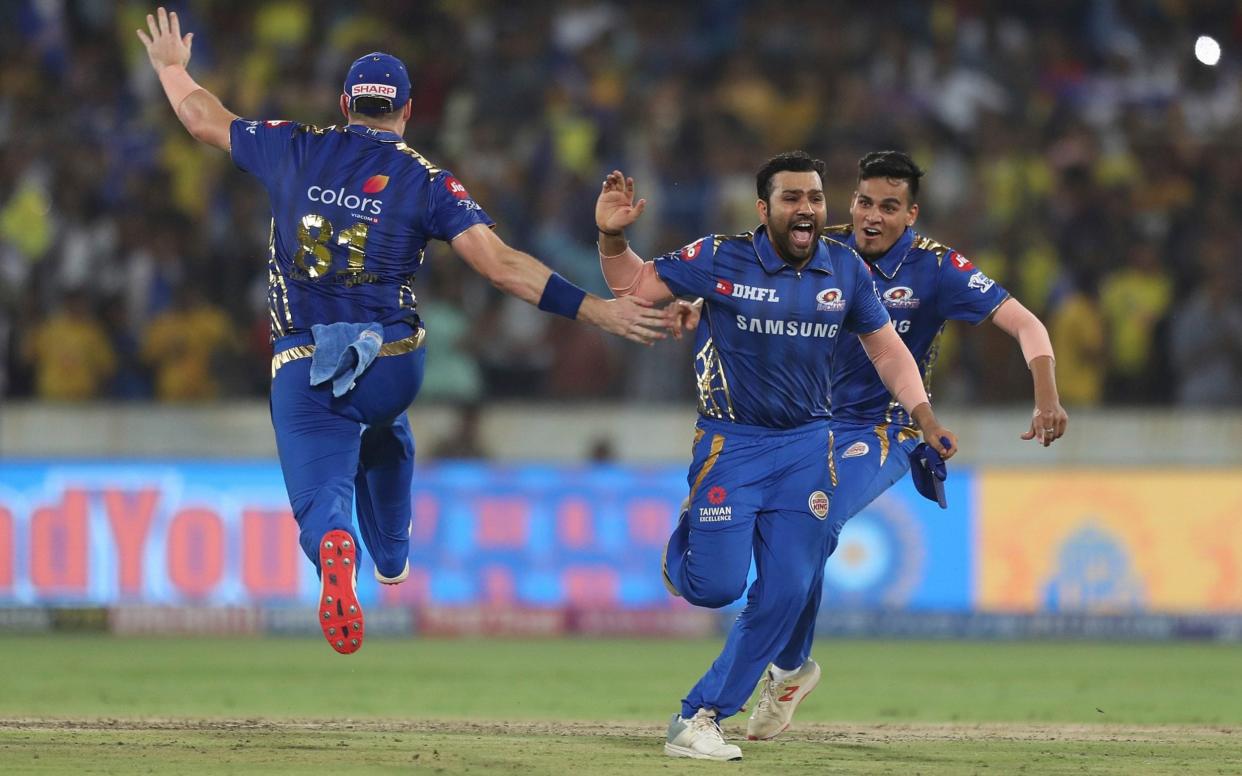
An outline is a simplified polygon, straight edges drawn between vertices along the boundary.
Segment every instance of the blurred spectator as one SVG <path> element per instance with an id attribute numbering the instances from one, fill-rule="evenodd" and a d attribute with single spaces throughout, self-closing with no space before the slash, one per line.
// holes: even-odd
<path id="1" fill-rule="evenodd" d="M 162 401 L 198 401 L 218 398 L 222 372 L 222 356 L 239 349 L 239 343 L 235 342 L 231 324 L 224 311 L 204 299 L 192 283 L 186 283 L 174 289 L 172 305 L 148 325 L 142 345 L 142 358 L 155 374 L 155 397 Z"/>
<path id="2" fill-rule="evenodd" d="M 1236 239 L 1226 240 L 1218 238 L 1208 243 L 1202 254 L 1203 269 L 1200 283 L 1186 304 L 1172 319 L 1170 330 L 1170 359 L 1176 374 L 1176 401 L 1182 405 L 1215 408 L 1225 406 L 1242 406 L 1242 286 L 1237 279 L 1232 252 Z"/>
<path id="3" fill-rule="evenodd" d="M 483 460 L 490 457 L 483 445 L 480 434 L 480 404 L 469 403 L 458 406 L 457 426 L 438 441 L 431 449 L 429 457 L 433 460 Z"/>
<path id="4" fill-rule="evenodd" d="M 1056 377 L 1062 404 L 1068 407 L 1085 407 L 1099 405 L 1102 399 L 1107 364 L 1105 325 L 1098 298 L 1098 282 L 1092 273 L 1083 272 L 1076 285 L 1053 311 L 1049 323 L 1050 333 L 1056 355 Z"/>
<path id="5" fill-rule="evenodd" d="M 580 284 L 602 292 L 589 211 L 603 174 L 618 166 L 641 180 L 654 205 L 632 237 L 641 256 L 674 249 L 717 225 L 754 229 L 754 161 L 796 146 L 827 160 L 830 219 L 843 221 L 858 156 L 882 146 L 908 149 L 931 171 L 919 228 L 961 248 L 1038 312 L 1067 321 L 1058 334 L 1059 374 L 1082 371 L 1081 403 L 1171 401 L 1161 369 L 1167 353 L 1185 376 L 1183 310 L 1171 307 L 1174 294 L 1191 290 L 1202 305 L 1226 304 L 1196 275 L 1195 250 L 1204 237 L 1228 228 L 1242 204 L 1242 70 L 1228 45 L 1218 67 L 1200 66 L 1190 54 L 1198 30 L 1242 31 L 1242 6 L 1228 3 L 1091 3 L 1088 14 L 1067 3 L 891 3 L 880 27 L 844 0 L 776 5 L 768 3 L 560 0 L 523 4 L 361 2 L 331 7 L 289 0 L 182 4 L 186 27 L 203 32 L 195 58 L 230 83 L 207 84 L 250 119 L 316 116 L 323 126 L 340 120 L 335 95 L 343 68 L 362 51 L 392 49 L 411 63 L 416 111 L 406 142 L 471 181 L 473 195 L 511 232 L 505 236 Z M 40 379 L 23 348 L 47 322 L 40 316 L 70 289 L 82 288 L 87 307 L 106 310 L 119 371 L 87 393 L 109 397 L 142 396 L 145 377 L 124 355 L 170 305 L 174 288 L 192 281 L 239 339 L 235 358 L 200 395 L 261 395 L 268 374 L 250 290 L 266 286 L 267 203 L 226 160 L 202 153 L 183 133 L 164 131 L 172 119 L 132 32 L 146 10 L 135 5 L 10 0 L 7 15 L 32 26 L 0 28 L 0 319 L 12 329 L 5 397 L 34 392 Z M 462 307 L 434 289 L 419 300 L 429 323 L 429 356 L 442 362 L 424 392 L 477 399 L 571 397 L 693 401 L 688 346 L 658 345 L 635 358 L 612 342 L 600 349 L 531 308 L 469 284 Z M 1024 395 L 1008 357 L 994 361 L 988 337 L 965 334 L 944 351 L 958 366 L 936 390 L 957 400 L 1014 401 Z M 1099 280 L 1099 305 L 1063 279 L 1085 274 Z M 438 257 L 431 256 L 415 287 L 437 286 Z M 1104 352 L 1095 358 L 1100 315 L 1106 323 Z M 51 86 L 71 109 L 43 99 Z M 1092 388 L 1102 369 L 1107 391 Z"/>
<path id="6" fill-rule="evenodd" d="M 94 315 L 85 291 L 73 290 L 65 294 L 59 310 L 30 331 L 24 350 L 26 360 L 33 365 L 35 376 L 35 394 L 40 400 L 71 401 L 101 398 L 107 381 L 115 369 L 116 359 L 105 329 Z"/>
<path id="7" fill-rule="evenodd" d="M 1108 276 L 1101 285 L 1101 306 L 1108 326 L 1108 353 L 1111 370 L 1108 392 L 1111 401 L 1130 403 L 1141 402 L 1150 398 L 1156 382 L 1166 377 L 1153 373 L 1153 332 L 1172 302 L 1173 284 L 1166 269 L 1160 263 L 1158 253 L 1150 243 L 1136 242 L 1130 247 L 1127 267 Z"/>

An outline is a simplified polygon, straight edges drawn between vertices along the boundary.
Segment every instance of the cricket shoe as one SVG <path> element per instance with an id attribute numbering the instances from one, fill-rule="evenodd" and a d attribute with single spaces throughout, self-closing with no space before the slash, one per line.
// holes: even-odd
<path id="1" fill-rule="evenodd" d="M 377 566 L 374 570 L 374 576 L 379 583 L 389 585 L 395 585 L 405 581 L 408 577 L 410 572 L 410 565 L 407 558 L 404 568 L 401 573 L 394 577 L 386 577 L 380 574 Z"/>
<path id="2" fill-rule="evenodd" d="M 760 699 L 747 723 L 747 736 L 749 740 L 771 740 L 789 728 L 795 710 L 800 703 L 817 685 L 821 677 L 821 670 L 816 662 L 809 658 L 794 675 L 781 680 L 776 679 L 770 667 L 760 685 L 761 690 Z"/>
<path id="3" fill-rule="evenodd" d="M 325 637 L 334 650 L 342 654 L 352 654 L 361 647 L 363 638 L 363 612 L 356 593 L 356 577 L 357 555 L 355 543 L 350 534 L 342 530 L 333 530 L 326 533 L 320 542 L 319 551 L 321 586 L 317 619 Z"/>
<path id="4" fill-rule="evenodd" d="M 700 708 L 693 717 L 686 719 L 675 713 L 670 721 L 664 751 L 667 756 L 720 761 L 742 760 L 742 752 L 738 746 L 726 743 L 713 710 Z"/>

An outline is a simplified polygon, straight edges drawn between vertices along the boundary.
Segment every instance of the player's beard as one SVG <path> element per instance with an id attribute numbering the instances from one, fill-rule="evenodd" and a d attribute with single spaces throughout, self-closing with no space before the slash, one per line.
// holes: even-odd
<path id="1" fill-rule="evenodd" d="M 794 218 L 780 225 L 778 229 L 770 230 L 770 236 L 778 253 L 785 262 L 794 265 L 800 265 L 806 262 L 814 252 L 817 242 L 817 237 L 822 231 L 827 219 L 823 217 L 813 217 L 809 219 Z M 794 244 L 794 232 L 792 225 L 804 220 L 810 222 L 812 226 L 809 235 L 810 239 L 808 244 L 803 248 Z"/>

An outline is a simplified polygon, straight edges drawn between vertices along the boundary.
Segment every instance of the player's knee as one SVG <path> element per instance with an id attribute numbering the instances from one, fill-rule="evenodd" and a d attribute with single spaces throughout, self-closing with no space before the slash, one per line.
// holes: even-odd
<path id="1" fill-rule="evenodd" d="M 714 576 L 692 581 L 682 593 L 684 598 L 691 604 L 707 608 L 720 608 L 728 605 L 739 599 L 745 591 L 746 577 L 739 579 L 720 576 Z"/>

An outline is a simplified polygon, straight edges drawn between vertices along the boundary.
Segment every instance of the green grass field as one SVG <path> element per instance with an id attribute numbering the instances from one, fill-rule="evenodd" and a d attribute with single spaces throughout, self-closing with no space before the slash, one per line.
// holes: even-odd
<path id="1" fill-rule="evenodd" d="M 1035 774 L 1242 773 L 1242 649 L 1231 645 L 825 641 L 816 645 L 825 680 L 801 707 L 793 728 L 776 742 L 745 742 L 743 714 L 725 723 L 726 734 L 744 747 L 740 764 L 675 760 L 662 755 L 663 728 L 682 696 L 719 649 L 719 642 L 634 640 L 468 641 L 369 639 L 361 652 L 345 658 L 312 639 L 129 639 L 84 636 L 0 637 L 0 656 L 8 671 L 0 699 L 0 773 L 300 773 L 341 768 L 360 773 L 576 773 L 677 774 L 724 770 L 749 773 Z"/>

